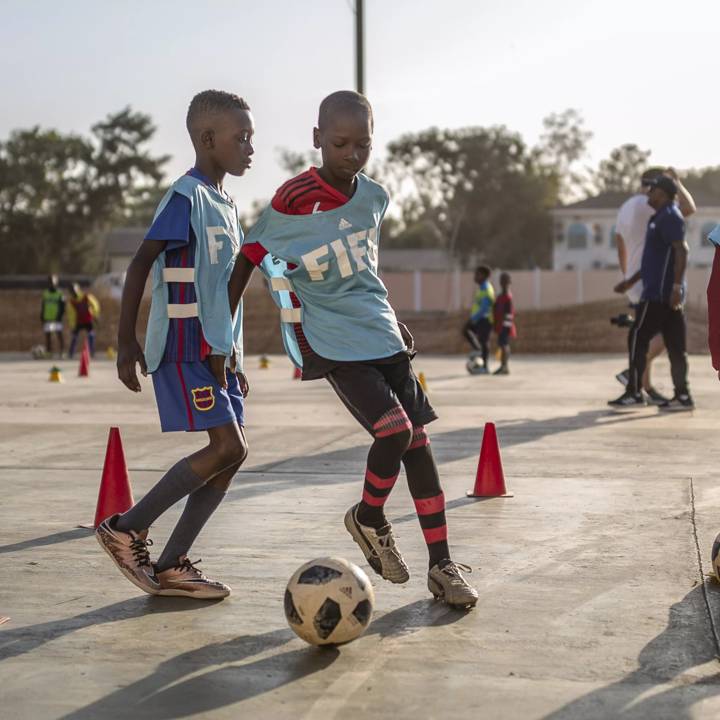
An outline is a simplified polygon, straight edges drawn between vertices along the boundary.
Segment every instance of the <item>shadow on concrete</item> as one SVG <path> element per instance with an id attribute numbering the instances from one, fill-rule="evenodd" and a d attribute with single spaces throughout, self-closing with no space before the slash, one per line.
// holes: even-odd
<path id="1" fill-rule="evenodd" d="M 208 606 L 208 602 L 186 598 L 162 598 L 144 595 L 99 608 L 71 617 L 23 627 L 4 630 L 0 628 L 0 662 L 30 652 L 43 645 L 78 630 L 97 625 L 131 619 L 155 613 L 183 612 Z"/>
<path id="2" fill-rule="evenodd" d="M 134 718 L 170 719 L 210 712 L 271 691 L 327 668 L 340 656 L 342 648 L 317 648 L 306 646 L 287 650 L 246 663 L 249 658 L 280 648 L 295 639 L 294 632 L 286 628 L 257 635 L 242 636 L 225 642 L 215 643 L 175 656 L 159 664 L 153 672 L 141 680 L 119 689 L 92 704 L 63 716 L 62 720 L 95 720 L 99 717 L 115 717 L 117 713 Z M 381 638 L 409 634 L 421 628 L 448 624 L 459 620 L 467 614 L 431 600 L 414 602 L 385 614 L 372 622 L 367 635 Z"/>
<path id="3" fill-rule="evenodd" d="M 680 601 L 671 606 L 667 626 L 663 632 L 648 643 L 639 654 L 637 669 L 614 683 L 589 693 L 546 716 L 542 720 L 605 720 L 609 718 L 625 720 L 688 720 L 695 715 L 690 711 L 693 705 L 703 700 L 720 694 L 720 663 L 717 674 L 697 680 L 684 674 L 693 668 L 711 661 L 718 662 L 717 647 L 708 616 L 703 586 L 698 584 Z M 705 587 L 715 606 L 720 605 L 720 589 L 708 582 Z M 644 698 L 639 697 L 653 690 L 653 686 L 663 686 L 671 683 L 675 684 Z"/>
<path id="4" fill-rule="evenodd" d="M 415 601 L 374 619 L 367 632 L 367 636 L 377 635 L 382 638 L 400 636 L 410 634 L 422 628 L 448 625 L 456 622 L 467 616 L 470 611 L 455 609 L 441 602 L 429 598 Z"/>
<path id="5" fill-rule="evenodd" d="M 89 536 L 93 534 L 94 530 L 83 528 L 76 528 L 74 529 L 55 533 L 7 545 L 0 546 L 0 554 L 22 551 L 30 548 L 46 546 L 60 543 Z"/>
<path id="6" fill-rule="evenodd" d="M 241 636 L 225 642 L 210 644 L 173 657 L 159 664 L 153 672 L 141 680 L 119 689 L 92 704 L 63 716 L 62 720 L 95 720 L 100 717 L 124 717 L 162 719 L 179 718 L 212 711 L 277 689 L 301 678 L 327 668 L 340 654 L 335 648 L 318 649 L 308 646 L 272 655 L 248 663 L 237 665 L 248 659 L 283 646 L 295 638 L 294 632 L 287 628 L 256 635 Z"/>
<path id="7" fill-rule="evenodd" d="M 295 456 L 240 471 L 224 502 L 240 501 L 305 485 L 361 483 L 370 442 L 369 437 L 367 442 L 345 449 L 302 456 Z M 501 447 L 508 447 L 535 441 L 549 435 L 574 431 L 600 425 L 612 425 L 656 417 L 655 414 L 598 409 L 541 420 L 525 419 L 497 424 Z M 478 457 L 483 431 L 483 426 L 472 429 L 462 429 L 430 434 L 433 451 L 436 461 L 440 464 Z M 338 467 L 344 465 L 353 469 L 339 472 Z"/>

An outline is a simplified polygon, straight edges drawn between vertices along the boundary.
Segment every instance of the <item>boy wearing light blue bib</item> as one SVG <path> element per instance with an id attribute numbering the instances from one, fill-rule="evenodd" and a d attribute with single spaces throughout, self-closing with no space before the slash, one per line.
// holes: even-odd
<path id="1" fill-rule="evenodd" d="M 226 174 L 243 175 L 251 164 L 253 123 L 246 101 L 234 94 L 210 90 L 193 97 L 187 116 L 187 125 L 196 153 L 195 166 L 171 186 L 159 205 L 152 226 L 129 266 L 122 300 L 118 345 L 118 375 L 126 386 L 137 393 L 141 388 L 135 371 L 138 362 L 144 375 L 151 372 L 163 431 L 207 431 L 209 445 L 176 463 L 136 505 L 126 512 L 106 518 L 96 529 L 97 540 L 129 581 L 151 594 L 220 599 L 230 594 L 229 586 L 206 577 L 187 557 L 190 547 L 225 495 L 234 475 L 247 455 L 243 416 L 243 399 L 249 387 L 240 369 L 242 358 L 242 314 L 239 305 L 229 305 L 228 284 L 243 237 L 236 206 L 221 186 Z M 147 536 L 149 526 L 170 507 L 187 495 L 185 509 L 156 564 L 150 561 Z M 145 283 L 151 268 L 153 293 L 144 353 L 136 340 L 135 325 Z"/>
<path id="2" fill-rule="evenodd" d="M 302 371 L 303 381 L 325 377 L 350 412 L 374 438 L 368 454 L 361 501 L 346 512 L 345 525 L 373 570 L 394 584 L 407 582 L 409 571 L 396 547 L 393 533 L 383 509 L 403 464 L 429 552 L 428 589 L 451 606 L 473 607 L 479 596 L 460 572 L 469 569 L 450 560 L 444 497 L 424 425 L 437 418 L 409 363 L 414 353 L 412 336 L 396 317 L 378 274 L 380 227 L 389 201 L 385 190 L 361 172 L 370 157 L 373 127 L 372 111 L 366 97 L 346 90 L 328 96 L 320 106 L 318 127 L 314 129 L 315 147 L 322 151 L 323 167 L 312 168 L 282 185 L 247 237 L 230 280 L 231 306 L 240 299 L 255 265 L 261 269 L 279 306 L 283 338 L 288 355 Z"/>

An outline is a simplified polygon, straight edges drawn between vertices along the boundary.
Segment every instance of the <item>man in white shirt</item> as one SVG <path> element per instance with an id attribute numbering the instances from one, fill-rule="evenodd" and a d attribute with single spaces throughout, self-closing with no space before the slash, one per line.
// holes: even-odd
<path id="1" fill-rule="evenodd" d="M 641 177 L 641 186 L 638 192 L 623 203 L 618 212 L 615 228 L 615 237 L 617 248 L 619 265 L 625 279 L 634 276 L 640 269 L 644 248 L 648 222 L 655 212 L 648 202 L 647 194 L 652 180 L 664 174 L 672 178 L 678 187 L 677 200 L 678 208 L 684 217 L 692 215 L 696 209 L 693 198 L 680 181 L 674 168 L 670 167 L 666 169 L 656 167 L 646 170 Z M 668 400 L 651 385 L 650 372 L 652 360 L 665 350 L 662 335 L 656 335 L 651 342 L 648 352 L 646 369 L 642 379 L 642 387 L 652 404 L 660 404 Z M 625 292 L 633 308 L 639 303 L 643 288 L 641 280 Z M 628 371 L 624 370 L 615 377 L 623 384 L 627 384 Z"/>

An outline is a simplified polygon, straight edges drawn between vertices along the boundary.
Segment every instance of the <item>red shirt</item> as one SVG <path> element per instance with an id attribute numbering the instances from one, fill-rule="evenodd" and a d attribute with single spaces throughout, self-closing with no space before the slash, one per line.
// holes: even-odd
<path id="1" fill-rule="evenodd" d="M 716 247 L 714 257 L 713 265 L 707 289 L 708 317 L 708 343 L 712 359 L 712 364 L 716 371 L 720 371 L 720 248 Z"/>

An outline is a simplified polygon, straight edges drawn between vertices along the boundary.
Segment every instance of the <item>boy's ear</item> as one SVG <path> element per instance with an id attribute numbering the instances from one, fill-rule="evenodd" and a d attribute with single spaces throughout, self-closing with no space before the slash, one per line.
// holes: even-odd
<path id="1" fill-rule="evenodd" d="M 316 126 L 313 130 L 313 145 L 315 149 L 320 149 L 321 145 L 320 140 L 320 132 L 319 130 Z"/>
<path id="2" fill-rule="evenodd" d="M 202 132 L 200 136 L 200 140 L 202 147 L 206 149 L 210 149 L 214 148 L 214 131 L 211 129 L 207 129 Z"/>

